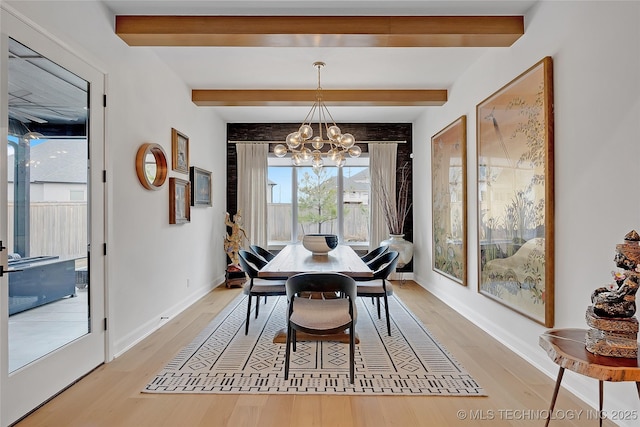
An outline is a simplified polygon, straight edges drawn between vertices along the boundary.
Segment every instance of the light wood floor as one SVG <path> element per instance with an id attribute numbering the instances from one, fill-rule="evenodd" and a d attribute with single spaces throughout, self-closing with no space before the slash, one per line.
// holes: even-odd
<path id="1" fill-rule="evenodd" d="M 187 395 L 145 394 L 139 393 L 150 378 L 158 371 L 212 319 L 241 290 L 219 287 L 122 356 L 100 367 L 16 425 L 20 427 L 39 426 L 106 426 L 110 427 L 183 426 L 232 426 L 249 427 L 360 426 L 364 427 L 389 426 L 409 427 L 414 426 L 544 426 L 540 413 L 546 412 L 553 390 L 554 382 L 413 282 L 395 285 L 396 293 L 427 326 L 437 338 L 487 391 L 489 397 L 406 397 L 384 396 L 377 397 L 278 395 Z M 575 414 L 575 421 L 556 419 L 551 422 L 551 427 L 597 425 L 597 420 L 587 420 L 587 412 L 593 410 L 562 388 L 555 408 Z M 578 417 L 579 410 L 585 411 Z"/>

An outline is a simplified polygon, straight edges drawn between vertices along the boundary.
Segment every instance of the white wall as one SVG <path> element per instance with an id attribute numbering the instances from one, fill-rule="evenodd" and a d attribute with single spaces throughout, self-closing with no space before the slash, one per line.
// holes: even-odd
<path id="1" fill-rule="evenodd" d="M 217 153 L 226 153 L 226 125 L 208 110 L 196 107 L 191 101 L 191 90 L 149 49 L 131 48 L 114 34 L 114 16 L 100 4 L 92 1 L 52 2 L 20 2 L 8 3 L 85 60 L 107 74 L 106 146 L 108 198 L 107 204 L 108 220 L 107 240 L 108 244 L 107 279 L 110 356 L 117 356 L 167 321 L 163 317 L 171 318 L 224 280 L 225 259 L 223 251 L 226 169 L 226 156 Z M 213 208 L 191 208 L 191 223 L 180 225 L 169 225 L 169 179 L 159 191 L 146 191 L 138 181 L 135 170 L 135 158 L 138 147 L 145 142 L 159 143 L 164 149 L 170 166 L 172 126 L 190 138 L 190 164 L 213 172 Z M 189 175 L 170 171 L 169 176 L 189 180 Z"/>
<path id="2" fill-rule="evenodd" d="M 478 293 L 476 162 L 475 105 L 547 55 L 553 57 L 555 100 L 555 327 L 587 328 L 584 317 L 592 289 L 610 282 L 615 247 L 631 229 L 640 230 L 640 199 L 636 190 L 640 157 L 640 2 L 550 1 L 536 5 L 526 16 L 524 36 L 509 48 L 489 49 L 450 89 L 449 100 L 444 107 L 430 109 L 414 125 L 414 171 L 423 175 L 414 177 L 414 182 L 430 181 L 430 148 L 432 136 L 461 115 L 467 115 L 468 179 L 468 284 L 465 288 L 431 270 L 431 227 L 414 230 L 416 281 L 555 379 L 557 368 L 538 345 L 538 337 L 546 329 Z M 634 383 L 606 383 L 605 388 L 605 409 L 640 409 Z M 562 384 L 597 408 L 597 382 L 567 371 Z M 431 224 L 430 186 L 425 186 L 414 201 L 414 216 Z"/>

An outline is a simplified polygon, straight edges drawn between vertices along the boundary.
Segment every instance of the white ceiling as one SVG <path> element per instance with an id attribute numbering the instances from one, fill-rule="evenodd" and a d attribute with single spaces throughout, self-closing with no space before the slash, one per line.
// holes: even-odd
<path id="1" fill-rule="evenodd" d="M 154 51 L 191 89 L 316 89 L 318 73 L 312 64 L 316 61 L 324 61 L 327 65 L 322 69 L 321 80 L 323 89 L 449 89 L 460 74 L 489 49 L 508 49 L 504 48 L 360 48 L 190 47 L 134 47 L 130 49 L 146 49 Z M 462 0 L 436 1 L 432 0 L 386 1 L 352 0 L 340 1 L 318 0 L 244 1 L 209 0 L 205 1 L 153 0 L 101 0 L 117 15 L 308 15 L 524 15 L 537 0 L 500 0 L 496 1 Z M 329 107 L 336 122 L 411 122 L 427 109 L 436 107 Z M 226 122 L 301 122 L 308 111 L 308 107 L 198 107 L 215 110 Z M 314 100 L 309 99 L 309 108 Z"/>

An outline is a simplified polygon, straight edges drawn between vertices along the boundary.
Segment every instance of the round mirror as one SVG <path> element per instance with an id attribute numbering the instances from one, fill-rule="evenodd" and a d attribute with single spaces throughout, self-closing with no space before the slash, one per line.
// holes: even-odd
<path id="1" fill-rule="evenodd" d="M 164 151 L 159 144 L 151 143 L 144 143 L 138 150 L 136 158 L 136 169 L 137 175 L 142 185 L 149 190 L 158 190 L 165 182 L 167 174 L 167 159 Z"/>

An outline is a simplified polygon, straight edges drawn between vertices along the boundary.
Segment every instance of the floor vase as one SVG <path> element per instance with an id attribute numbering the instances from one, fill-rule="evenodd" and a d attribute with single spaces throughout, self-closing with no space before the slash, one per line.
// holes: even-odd
<path id="1" fill-rule="evenodd" d="M 385 240 L 380 243 L 382 245 L 388 245 L 390 251 L 397 251 L 399 254 L 397 268 L 401 268 L 410 262 L 413 256 L 413 243 L 408 241 L 404 239 L 404 234 L 390 234 L 389 239 Z"/>

